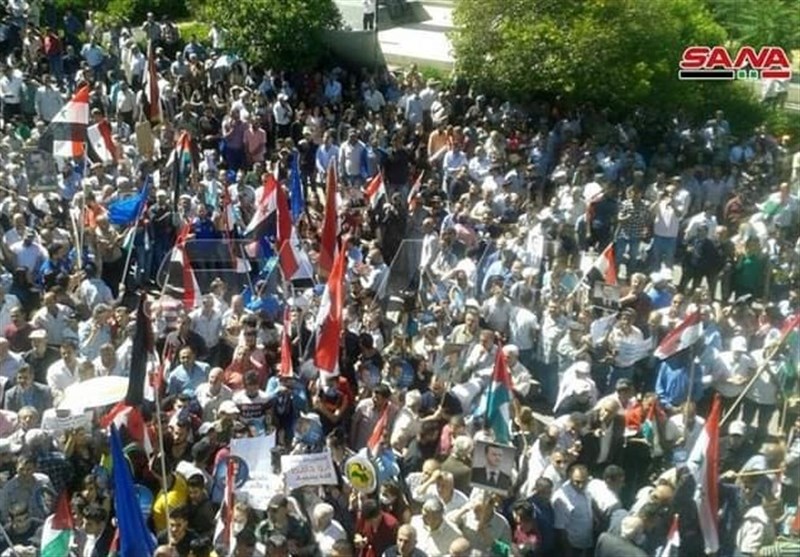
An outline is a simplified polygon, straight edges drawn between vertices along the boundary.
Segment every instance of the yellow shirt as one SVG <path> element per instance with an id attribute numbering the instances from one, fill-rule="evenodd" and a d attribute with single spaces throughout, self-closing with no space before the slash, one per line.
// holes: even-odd
<path id="1" fill-rule="evenodd" d="M 183 505 L 188 501 L 188 493 L 186 481 L 181 474 L 175 474 L 175 481 L 173 487 L 167 493 L 165 498 L 163 491 L 159 492 L 154 501 L 152 511 L 152 517 L 157 532 L 163 532 L 167 527 L 167 508 L 173 509 Z"/>

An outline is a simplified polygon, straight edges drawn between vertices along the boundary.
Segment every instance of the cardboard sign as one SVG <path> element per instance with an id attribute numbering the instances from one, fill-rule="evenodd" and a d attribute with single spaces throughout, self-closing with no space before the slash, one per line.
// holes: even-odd
<path id="1" fill-rule="evenodd" d="M 334 485 L 338 483 L 335 469 L 329 452 L 294 455 L 281 455 L 281 468 L 288 489 L 294 489 L 298 487 L 318 485 Z"/>

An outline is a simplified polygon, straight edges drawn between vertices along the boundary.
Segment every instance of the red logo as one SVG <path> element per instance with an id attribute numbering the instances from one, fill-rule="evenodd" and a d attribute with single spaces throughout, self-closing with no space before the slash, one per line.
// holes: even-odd
<path id="1" fill-rule="evenodd" d="M 708 47 L 704 46 L 691 46 L 684 50 L 680 63 L 679 78 L 683 80 L 728 80 L 741 79 L 745 80 L 770 79 L 791 79 L 792 73 L 790 62 L 783 48 L 775 46 L 765 46 L 756 51 L 752 46 L 742 46 L 733 57 L 726 48 L 721 46 Z"/>

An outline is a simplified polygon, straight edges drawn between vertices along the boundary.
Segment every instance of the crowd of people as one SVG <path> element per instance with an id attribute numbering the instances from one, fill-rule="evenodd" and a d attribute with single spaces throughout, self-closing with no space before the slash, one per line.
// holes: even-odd
<path id="1" fill-rule="evenodd" d="M 638 111 L 619 119 L 599 107 L 542 102 L 521 108 L 475 92 L 459 78 L 446 85 L 423 77 L 414 65 L 402 71 L 333 68 L 307 73 L 253 67 L 224 51 L 224 32 L 214 26 L 209 37 L 179 37 L 175 23 L 149 15 L 142 26 L 105 28 L 68 11 L 58 18 L 51 2 L 8 0 L 6 25 L 20 41 L 2 60 L 0 168 L 3 279 L 0 288 L 0 393 L 0 555 L 39 555 L 43 524 L 66 492 L 73 517 L 71 556 L 100 557 L 114 552 L 118 541 L 105 406 L 95 408 L 93 387 L 77 392 L 92 418 L 75 422 L 75 386 L 103 377 L 127 377 L 135 360 L 136 300 L 145 296 L 158 355 L 143 405 L 144 435 L 128 422 L 126 454 L 158 556 L 544 556 L 702 556 L 708 547 L 698 519 L 695 478 L 686 465 L 715 400 L 722 404 L 717 521 L 720 557 L 799 554 L 800 414 L 797 373 L 800 344 L 788 325 L 800 310 L 800 152 L 796 137 L 775 137 L 764 127 L 736 135 L 722 110 L 697 123 L 680 113 L 656 120 Z M 92 121 L 110 123 L 116 163 L 53 158 L 37 148 L 50 123 L 78 88 L 89 84 Z M 326 205 L 336 202 L 339 249 L 346 252 L 341 350 L 336 373 L 320 372 L 314 364 L 328 273 L 321 261 Z M 274 231 L 259 239 L 247 235 L 249 225 L 264 212 L 265 177 L 273 175 L 291 198 L 299 244 L 313 266 L 314 274 L 293 285 L 276 264 Z M 255 491 L 239 484 L 231 501 L 224 489 L 233 442 L 270 437 L 271 480 Z M 282 456 L 329 453 L 337 479 L 290 489 L 281 468 Z M 499 439 L 486 411 L 499 365 L 507 367 L 511 389 L 510 440 Z M 189 308 L 168 268 L 176 242 L 187 247 L 200 290 Z M 112 224 L 108 207 L 137 193 L 148 182 L 149 205 L 131 228 Z M 699 315 L 700 339 L 687 349 L 657 357 L 656 347 L 691 315 Z M 146 107 L 147 43 L 152 47 L 163 120 L 151 128 Z M 183 131 L 191 138 L 191 175 L 178 181 L 168 161 Z M 376 476 L 372 486 L 357 485 L 346 464 L 356 458 Z M 676 514 L 681 546 L 666 550 Z M 366 194 L 378 175 L 384 189 Z M 284 335 L 292 354 L 281 354 Z"/>

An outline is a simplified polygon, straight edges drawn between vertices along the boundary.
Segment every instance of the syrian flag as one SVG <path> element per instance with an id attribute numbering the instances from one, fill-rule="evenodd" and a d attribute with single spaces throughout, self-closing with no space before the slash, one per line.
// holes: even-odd
<path id="1" fill-rule="evenodd" d="M 67 159 L 84 157 L 86 149 L 87 131 L 89 120 L 89 97 L 90 89 L 88 85 L 84 85 L 75 93 L 70 101 L 56 114 L 39 142 L 39 148 L 45 151 L 52 152 L 53 156 L 67 158 Z"/>
<path id="2" fill-rule="evenodd" d="M 165 264 L 167 265 L 164 289 L 169 288 L 183 303 L 184 309 L 189 310 L 200 307 L 200 288 L 185 247 L 186 240 L 189 233 L 189 225 L 185 225 L 180 232 L 172 249 L 169 260 Z"/>
<path id="3" fill-rule="evenodd" d="M 669 530 L 666 542 L 661 551 L 660 557 L 672 557 L 673 553 L 676 553 L 678 548 L 680 547 L 679 522 L 679 515 L 675 514 Z"/>
<path id="4" fill-rule="evenodd" d="M 694 311 L 686 316 L 677 327 L 668 333 L 657 347 L 654 353 L 654 357 L 662 360 L 670 357 L 694 345 L 701 338 L 703 331 L 701 317 L 699 311 Z"/>
<path id="5" fill-rule="evenodd" d="M 255 212 L 249 223 L 244 231 L 244 236 L 259 240 L 266 235 L 270 227 L 268 223 L 268 219 L 277 209 L 277 193 L 280 186 L 274 176 L 268 174 L 265 180 L 258 199 Z"/>
<path id="6" fill-rule="evenodd" d="M 147 121 L 154 127 L 162 123 L 162 111 L 158 79 L 152 42 L 148 42 L 147 59 L 146 69 L 143 81 L 144 99 L 143 119 Z"/>
<path id="7" fill-rule="evenodd" d="M 506 357 L 502 349 L 498 346 L 490 385 L 487 396 L 486 409 L 486 424 L 493 430 L 496 443 L 507 444 L 511 443 L 511 417 L 512 383 L 507 364 Z"/>
<path id="8" fill-rule="evenodd" d="M 421 189 L 422 181 L 424 175 L 424 171 L 422 171 L 417 178 L 417 179 L 410 190 L 407 199 L 408 206 L 409 204 L 410 206 L 414 198 Z"/>
<path id="9" fill-rule="evenodd" d="M 337 203 L 337 180 L 335 166 L 332 162 L 327 169 L 326 201 L 324 217 L 321 234 L 319 261 L 320 270 L 326 274 L 331 273 L 336 257 L 336 251 L 338 246 L 337 239 L 339 233 Z"/>
<path id="10" fill-rule="evenodd" d="M 40 553 L 40 557 L 62 557 L 70 554 L 70 550 L 72 539 L 74 526 L 68 493 L 65 489 L 58 498 L 56 505 L 55 512 L 47 518 L 42 528 L 41 536 Z"/>
<path id="11" fill-rule="evenodd" d="M 99 122 L 87 128 L 87 134 L 90 148 L 89 155 L 93 161 L 105 164 L 115 163 L 117 159 L 118 146 L 113 142 L 111 126 L 108 120 L 104 119 Z"/>
<path id="12" fill-rule="evenodd" d="M 374 427 L 373 431 L 367 441 L 367 446 L 372 456 L 377 456 L 379 447 L 385 436 L 388 425 L 388 420 L 389 404 L 387 403 Z"/>
<path id="13" fill-rule="evenodd" d="M 233 523 L 234 500 L 234 479 L 236 475 L 236 461 L 232 458 L 228 458 L 226 467 L 225 486 L 222 504 L 219 509 L 216 516 L 216 525 L 213 540 L 214 548 L 226 548 L 228 551 L 219 555 L 234 555 L 235 546 L 235 535 L 232 527 Z"/>
<path id="14" fill-rule="evenodd" d="M 318 319 L 319 329 L 317 335 L 317 343 L 314 362 L 319 371 L 338 376 L 340 347 L 342 324 L 342 316 L 344 300 L 344 275 L 346 263 L 346 253 L 343 249 L 339 251 L 328 279 L 326 288 L 323 294 L 318 313 Z"/>
<path id="15" fill-rule="evenodd" d="M 607 284 L 613 285 L 617 285 L 617 274 L 614 245 L 612 241 L 595 260 L 588 271 L 586 277 L 590 281 L 601 281 Z"/>
<path id="16" fill-rule="evenodd" d="M 292 218 L 286 193 L 279 185 L 276 189 L 277 221 L 277 239 L 279 262 L 284 279 L 290 281 L 304 279 L 311 279 L 313 275 L 313 269 L 306 253 L 302 250 Z"/>
<path id="17" fill-rule="evenodd" d="M 719 508 L 718 492 L 719 474 L 719 426 L 722 407 L 718 394 L 713 402 L 710 414 L 688 458 L 687 466 L 695 481 L 695 489 L 694 498 L 697 509 L 700 528 L 704 539 L 706 554 L 712 554 L 719 550 L 718 512 Z"/>
<path id="18" fill-rule="evenodd" d="M 365 195 L 370 206 L 374 210 L 376 209 L 380 200 L 388 195 L 387 194 L 382 174 L 379 172 L 372 178 L 365 191 Z"/>
<path id="19" fill-rule="evenodd" d="M 281 344 L 280 363 L 280 375 L 285 376 L 292 377 L 294 374 L 292 357 L 291 336 L 291 324 L 289 308 L 287 306 L 284 311 L 282 340 Z"/>

